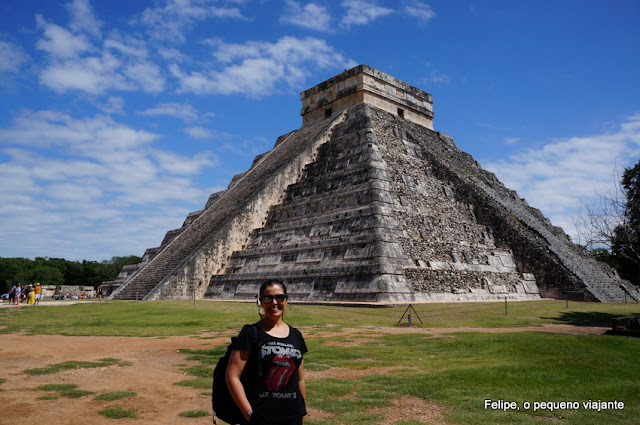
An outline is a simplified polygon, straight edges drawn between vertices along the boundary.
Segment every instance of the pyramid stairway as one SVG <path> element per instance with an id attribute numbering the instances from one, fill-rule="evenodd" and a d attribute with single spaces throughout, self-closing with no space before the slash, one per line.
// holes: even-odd
<path id="1" fill-rule="evenodd" d="M 297 161 L 300 154 L 332 125 L 332 119 L 308 126 L 299 131 L 290 133 L 279 138 L 274 149 L 263 155 L 256 158 L 250 170 L 235 177 L 226 191 L 219 193 L 195 219 L 184 228 L 170 236 L 171 241 L 163 246 L 144 264 L 133 274 L 129 276 L 110 297 L 114 299 L 144 299 L 170 297 L 192 297 L 193 292 L 203 293 L 210 278 L 211 271 L 202 269 L 198 262 L 202 256 L 205 263 L 214 260 L 218 262 L 217 270 L 223 267 L 231 250 L 236 247 L 240 248 L 246 241 L 253 225 L 263 221 L 267 208 L 262 198 L 256 198 L 260 193 L 270 199 L 270 185 L 286 187 L 290 179 L 297 178 L 294 172 L 286 168 Z M 175 278 L 183 267 L 193 267 L 195 273 L 201 273 L 197 280 L 191 280 L 188 285 L 177 289 L 164 285 L 168 279 Z M 234 234 L 222 243 L 207 244 L 218 237 L 223 239 L 230 233 Z M 282 187 L 275 190 L 277 196 L 281 196 Z"/>

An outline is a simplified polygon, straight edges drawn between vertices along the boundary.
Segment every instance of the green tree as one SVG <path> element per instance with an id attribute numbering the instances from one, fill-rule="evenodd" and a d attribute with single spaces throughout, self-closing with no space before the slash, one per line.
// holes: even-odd
<path id="1" fill-rule="evenodd" d="M 64 272 L 64 281 L 66 285 L 83 285 L 87 284 L 83 268 L 82 263 L 77 261 L 67 261 L 66 268 Z"/>
<path id="2" fill-rule="evenodd" d="M 640 284 L 640 160 L 635 166 L 625 169 L 616 185 L 614 190 L 604 195 L 600 195 L 594 204 L 584 204 L 581 212 L 574 220 L 580 242 L 596 256 L 596 258 L 609 264 L 624 278 L 630 280 L 637 285 Z"/>
<path id="3" fill-rule="evenodd" d="M 92 285 L 96 287 L 104 281 L 114 280 L 124 265 L 140 263 L 141 258 L 136 256 L 125 256 L 121 257 L 113 257 L 109 260 L 105 260 L 100 262 L 84 260 L 80 262 L 67 260 L 59 258 L 37 257 L 33 260 L 25 258 L 0 258 L 0 290 L 4 293 L 16 282 L 28 283 L 36 281 L 43 284 L 60 285 Z"/>
<path id="4" fill-rule="evenodd" d="M 115 256 L 108 260 L 103 261 L 102 264 L 104 265 L 107 278 L 106 280 L 115 280 L 122 269 L 125 265 L 138 264 L 141 260 L 141 258 L 137 256 L 131 255 L 129 256 Z"/>
<path id="5" fill-rule="evenodd" d="M 44 285 L 61 285 L 65 284 L 64 278 L 63 274 L 58 268 L 43 264 L 37 264 L 27 272 L 27 279 L 24 279 L 25 282 L 39 282 Z"/>
<path id="6" fill-rule="evenodd" d="M 621 185 L 624 191 L 626 201 L 624 213 L 621 222 L 615 227 L 611 246 L 612 250 L 612 254 L 618 257 L 620 261 L 620 272 L 636 283 L 640 282 L 640 160 L 636 165 L 624 170 L 621 181 Z"/>
<path id="7" fill-rule="evenodd" d="M 3 293 L 7 292 L 9 288 L 20 280 L 19 274 L 22 270 L 26 270 L 30 267 L 32 260 L 25 258 L 0 258 L 0 287 Z"/>

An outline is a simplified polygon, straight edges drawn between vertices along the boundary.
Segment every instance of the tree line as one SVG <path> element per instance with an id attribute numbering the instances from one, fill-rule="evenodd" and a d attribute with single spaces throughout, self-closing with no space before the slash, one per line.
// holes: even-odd
<path id="1" fill-rule="evenodd" d="M 124 265 L 140 263 L 141 257 L 132 256 L 115 256 L 108 260 L 99 261 L 71 261 L 59 258 L 38 257 L 34 259 L 22 258 L 6 258 L 0 257 L 0 290 L 5 294 L 14 283 L 20 282 L 24 284 L 34 282 L 39 282 L 44 285 L 74 285 L 97 286 L 104 281 L 115 280 L 120 271 Z"/>

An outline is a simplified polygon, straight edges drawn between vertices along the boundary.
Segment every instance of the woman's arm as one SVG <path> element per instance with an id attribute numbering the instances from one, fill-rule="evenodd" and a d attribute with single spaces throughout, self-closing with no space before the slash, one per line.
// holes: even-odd
<path id="1" fill-rule="evenodd" d="M 306 400 L 306 385 L 304 373 L 304 361 L 303 359 L 298 369 L 298 374 L 299 388 L 302 395 L 305 400 Z M 303 424 L 305 420 L 303 416 Z"/>
<path id="2" fill-rule="evenodd" d="M 243 415 L 248 419 L 248 413 L 252 412 L 252 408 L 248 400 L 243 386 L 240 377 L 249 358 L 249 351 L 233 350 L 228 363 L 226 371 L 226 381 L 230 393 Z"/>
<path id="3" fill-rule="evenodd" d="M 300 365 L 298 369 L 298 375 L 299 385 L 300 391 L 304 399 L 305 398 L 306 400 L 306 385 L 304 373 L 304 360 L 303 360 Z"/>

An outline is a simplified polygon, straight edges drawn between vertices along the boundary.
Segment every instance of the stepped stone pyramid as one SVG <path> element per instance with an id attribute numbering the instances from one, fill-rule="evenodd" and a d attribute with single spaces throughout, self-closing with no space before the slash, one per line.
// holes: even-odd
<path id="1" fill-rule="evenodd" d="M 432 96 L 427 93 L 362 64 L 301 93 L 303 127 L 278 138 L 273 149 L 257 157 L 249 170 L 234 177 L 227 190 L 213 194 L 202 210 L 190 213 L 181 229 L 168 231 L 160 247 L 147 250 L 140 264 L 124 268 L 117 281 L 103 285 L 113 290 L 111 298 L 148 300 L 206 298 L 229 299 L 254 299 L 263 280 L 276 277 L 285 280 L 295 301 L 379 302 L 386 303 L 504 299 L 530 299 L 567 296 L 600 301 L 616 301 L 639 296 L 634 286 L 620 279 L 612 270 L 585 255 L 560 228 L 553 226 L 544 216 L 458 148 L 449 136 L 433 130 Z"/>

